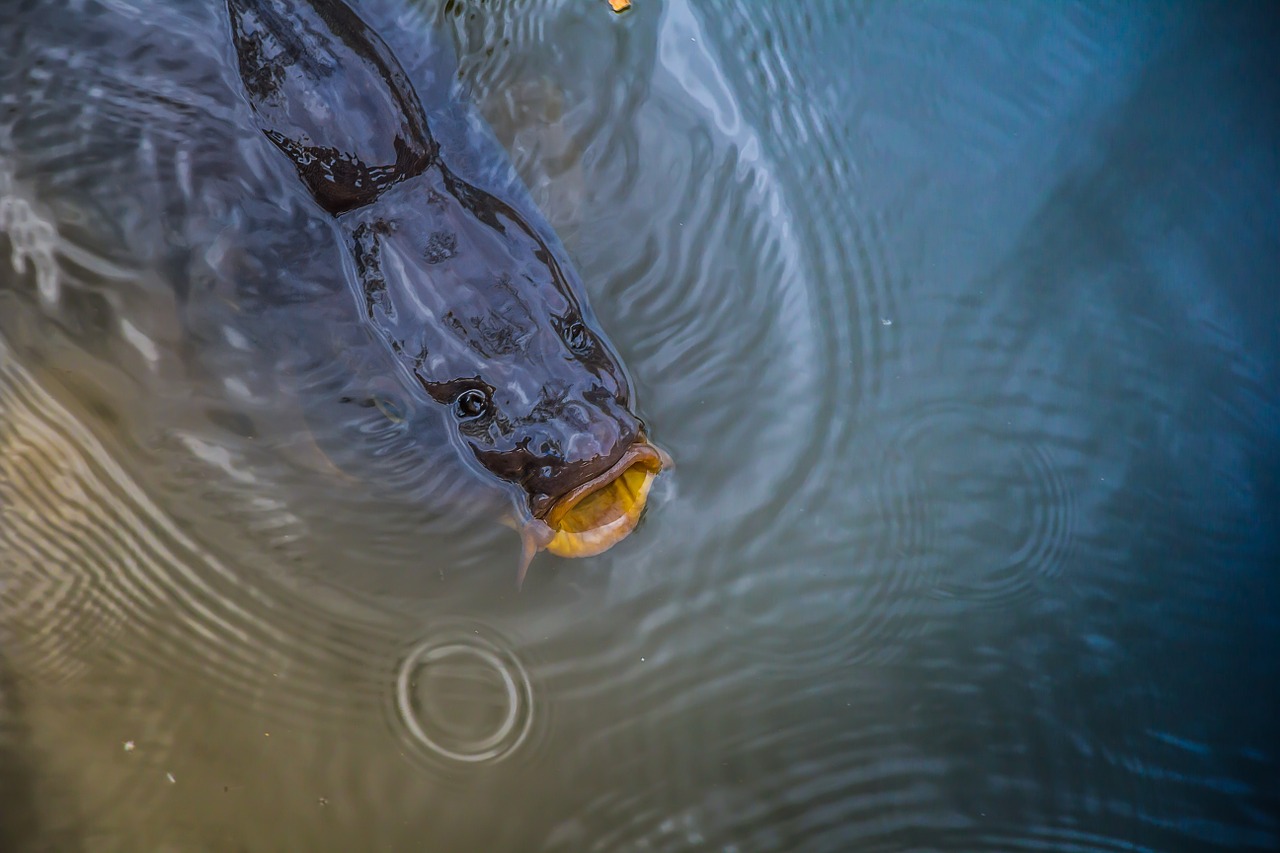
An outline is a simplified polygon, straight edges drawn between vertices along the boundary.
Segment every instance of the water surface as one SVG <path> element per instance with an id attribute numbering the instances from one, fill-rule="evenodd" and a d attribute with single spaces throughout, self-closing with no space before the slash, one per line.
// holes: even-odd
<path id="1" fill-rule="evenodd" d="M 600 2 L 451 2 L 406 12 L 392 48 L 441 37 L 458 51 L 457 85 L 486 117 L 578 265 L 597 313 L 634 377 L 641 412 L 675 460 L 638 532 L 606 555 L 578 562 L 539 556 L 522 593 L 515 592 L 516 537 L 497 524 L 454 525 L 322 464 L 285 401 L 236 394 L 253 376 L 188 371 L 171 270 L 150 268 L 113 248 L 111 219 L 84 200 L 87 162 L 66 127 L 67 157 L 34 171 L 12 142 L 14 92 L 0 99 L 0 571 L 0 839 L 17 849 L 674 851 L 1275 849 L 1280 843 L 1278 512 L 1280 457 L 1280 89 L 1280 29 L 1269 5 L 717 3 L 641 0 L 619 17 Z M 241 415 L 277 425 L 268 438 L 246 436 Z"/>

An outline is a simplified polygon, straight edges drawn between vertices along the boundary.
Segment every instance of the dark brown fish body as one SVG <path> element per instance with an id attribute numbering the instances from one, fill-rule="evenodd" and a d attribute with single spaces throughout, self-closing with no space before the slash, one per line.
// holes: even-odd
<path id="1" fill-rule="evenodd" d="M 458 176 L 445 161 L 410 81 L 383 41 L 348 7 L 334 0 L 228 0 L 240 75 L 260 129 L 296 167 L 300 179 L 320 206 L 338 218 L 343 243 L 354 264 L 363 323 L 398 360 L 405 398 L 393 404 L 399 416 L 413 418 L 418 409 L 450 412 L 460 444 L 492 475 L 523 490 L 531 515 L 540 518 L 557 498 L 611 468 L 641 436 L 642 425 L 631 411 L 628 381 L 616 357 L 589 320 L 576 274 L 551 241 L 546 223 L 530 210 L 521 210 Z"/>
<path id="2" fill-rule="evenodd" d="M 590 312 L 576 273 L 550 228 L 531 203 L 500 147 L 451 92 L 452 57 L 431 40 L 400 38 L 398 56 L 360 15 L 392 19 L 381 0 L 356 12 L 338 0 L 220 0 L 135 6 L 102 0 L 19 0 L 13 16 L 0 26 L 0 77 L 8 109 L 0 128 L 0 161 L 34 197 L 74 201 L 76 221 L 89 221 L 103 252 L 168 278 L 179 296 L 188 337 L 202 352 L 253 351 L 260 369 L 258 388 L 291 377 L 324 449 L 344 469 L 410 492 L 438 493 L 467 477 L 508 498 L 526 523 L 526 545 L 547 545 L 555 532 L 540 524 L 567 494 L 577 500 L 635 462 L 656 473 L 665 457 L 645 441 L 624 370 Z M 556 553 L 594 553 L 589 549 L 563 547 Z"/>

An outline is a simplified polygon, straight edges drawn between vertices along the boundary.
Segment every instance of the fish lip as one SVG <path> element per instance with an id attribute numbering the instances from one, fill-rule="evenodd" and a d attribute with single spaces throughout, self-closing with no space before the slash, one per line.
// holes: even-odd
<path id="1" fill-rule="evenodd" d="M 607 486 L 636 464 L 649 463 L 654 467 L 656 473 L 672 467 L 672 460 L 667 453 L 649 442 L 642 433 L 608 469 L 573 488 L 552 501 L 539 513 L 534 515 L 535 519 L 552 527 L 582 499 L 598 490 Z"/>

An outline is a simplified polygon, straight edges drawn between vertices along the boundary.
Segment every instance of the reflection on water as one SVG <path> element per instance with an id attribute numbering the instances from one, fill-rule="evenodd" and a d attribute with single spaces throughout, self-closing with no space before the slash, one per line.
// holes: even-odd
<path id="1" fill-rule="evenodd" d="M 643 415 L 680 467 L 659 481 L 648 517 L 631 539 L 589 561 L 537 560 L 522 594 L 513 588 L 517 542 L 504 527 L 422 509 L 331 465 L 269 365 L 255 363 L 232 306 L 183 317 L 173 221 L 209 238 L 193 249 L 232 257 L 244 233 L 197 222 L 203 180 L 195 94 L 214 77 L 94 78 L 77 72 L 75 28 L 22 69 L 1 59 L 0 122 L 0 392 L 0 841 L 42 849 L 749 850 L 1274 848 L 1280 841 L 1277 536 L 1280 411 L 1274 272 L 1280 250 L 1278 28 L 1270 7 L 927 6 L 638 2 L 621 17 L 602 4 L 529 0 L 427 4 L 423 21 L 387 0 L 366 7 L 402 58 L 433 37 L 456 44 L 459 86 L 477 103 L 580 268 L 594 305 L 634 378 Z M 155 123 L 105 149 L 85 150 L 105 109 L 146 95 Z M 88 1 L 79 13 L 144 17 L 188 38 L 205 9 Z"/>

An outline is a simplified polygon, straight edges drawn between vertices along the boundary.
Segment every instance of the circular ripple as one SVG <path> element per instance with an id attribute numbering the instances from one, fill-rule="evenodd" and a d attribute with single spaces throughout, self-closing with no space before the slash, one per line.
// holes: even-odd
<path id="1" fill-rule="evenodd" d="M 847 458 L 861 401 L 882 389 L 881 367 L 898 355 L 895 293 L 903 274 L 888 237 L 895 225 L 885 213 L 860 207 L 848 214 L 850 199 L 791 169 L 796 146 L 834 145 L 836 137 L 817 115 L 765 112 L 768 126 L 756 126 L 705 31 L 712 26 L 687 3 L 670 3 L 654 30 L 642 29 L 575 4 L 527 9 L 516 3 L 450 5 L 465 87 L 514 151 L 522 173 L 549 207 L 592 226 L 565 237 L 605 328 L 613 332 L 655 437 L 675 456 L 679 493 L 655 494 L 647 530 L 594 565 L 626 564 L 626 571 L 607 575 L 636 606 L 656 584 L 664 587 L 640 634 L 593 650 L 600 663 L 654 658 L 677 637 L 706 644 L 706 626 L 728 624 L 723 650 L 748 647 L 757 661 L 793 668 L 798 658 L 819 662 L 834 648 L 840 660 L 883 653 L 913 627 L 905 605 L 923 597 L 913 573 L 886 571 L 883 557 L 894 550 L 874 540 L 876 505 L 857 492 L 858 472 L 832 470 L 831 460 Z M 598 42 L 616 38 L 629 63 L 655 68 L 652 75 L 631 78 L 576 66 L 601 56 L 584 51 L 549 64 L 546 28 Z M 528 149 L 553 155 L 545 174 L 521 156 L 520 135 L 503 127 L 551 119 L 556 134 L 532 135 Z M 542 117 L 522 115 L 504 98 L 518 86 L 544 105 Z M 831 239 L 813 239 L 797 222 L 819 210 L 832 219 Z M 591 689 L 606 693 L 631 670 L 603 667 Z M 830 270 L 854 270 L 853 281 L 830 287 Z M 837 163 L 841 158 L 816 156 L 802 160 Z"/>
<path id="2" fill-rule="evenodd" d="M 977 413 L 961 407 L 943 406 L 929 410 L 902 429 L 884 453 L 880 481 L 896 488 L 882 488 L 879 496 L 886 525 L 909 534 L 903 542 L 916 569 L 932 575 L 932 588 L 938 596 L 1000 604 L 1033 595 L 1037 582 L 1057 574 L 1074 546 L 1076 519 L 1075 499 L 1050 451 L 1035 438 L 994 430 Z"/>
<path id="3" fill-rule="evenodd" d="M 533 726 L 533 693 L 529 675 L 519 660 L 499 643 L 484 636 L 478 630 L 453 627 L 420 642 L 400 663 L 394 689 L 394 717 L 397 733 L 422 755 L 460 764 L 492 764 L 509 757 L 525 742 Z"/>

